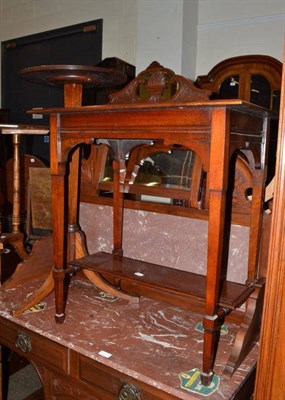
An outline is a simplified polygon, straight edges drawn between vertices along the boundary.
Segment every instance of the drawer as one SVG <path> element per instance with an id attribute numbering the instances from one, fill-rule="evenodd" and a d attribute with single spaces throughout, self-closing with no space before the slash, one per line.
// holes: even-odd
<path id="1" fill-rule="evenodd" d="M 8 320 L 1 319 L 0 339 L 0 343 L 24 356 L 30 360 L 36 360 L 36 359 L 52 368 L 53 367 L 61 371 L 66 372 L 68 369 L 68 349 L 55 342 L 51 341 L 40 335 L 19 326 Z"/>
<path id="2" fill-rule="evenodd" d="M 116 370 L 101 364 L 93 360 L 79 354 L 77 360 L 77 379 L 85 383 L 96 392 L 98 397 L 101 400 L 114 399 L 122 400 L 126 399 L 139 400 L 160 400 L 164 399 L 173 400 L 177 398 L 160 390 L 130 377 Z M 98 394 L 103 392 L 105 393 L 100 398 Z"/>

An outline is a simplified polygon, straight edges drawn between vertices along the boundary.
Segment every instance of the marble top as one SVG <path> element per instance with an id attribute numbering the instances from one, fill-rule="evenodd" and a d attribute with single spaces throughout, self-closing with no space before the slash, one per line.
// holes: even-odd
<path id="1" fill-rule="evenodd" d="M 17 318 L 10 315 L 9 311 L 35 290 L 35 284 L 29 284 L 18 288 L 0 292 L 0 317 L 14 322 L 102 364 L 110 367 L 140 381 L 185 400 L 201 398 L 201 395 L 191 393 L 180 387 L 179 373 L 202 367 L 203 334 L 195 329 L 196 325 L 202 321 L 202 316 L 164 303 L 141 297 L 139 304 L 131 304 L 121 300 L 109 301 L 101 297 L 98 291 L 88 280 L 73 278 L 70 285 L 66 311 L 67 315 L 64 323 L 59 325 L 54 322 L 54 294 L 45 299 L 46 306 L 44 310 L 36 313 L 25 314 Z M 230 380 L 221 375 L 232 348 L 232 342 L 239 326 L 227 323 L 229 333 L 221 336 L 215 366 L 215 373 L 221 377 L 219 388 L 209 398 L 214 400 L 223 399 L 230 399 L 254 366 L 257 360 L 258 346 L 254 347 L 245 360 Z"/>

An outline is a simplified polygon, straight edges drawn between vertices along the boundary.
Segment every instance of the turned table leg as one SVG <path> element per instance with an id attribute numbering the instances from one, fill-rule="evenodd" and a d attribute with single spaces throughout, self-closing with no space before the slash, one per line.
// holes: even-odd
<path id="1" fill-rule="evenodd" d="M 21 135 L 17 133 L 12 133 L 13 151 L 13 200 L 12 223 L 12 232 L 3 234 L 5 238 L 9 243 L 13 244 L 19 255 L 23 259 L 27 259 L 27 254 L 24 248 L 24 237 L 20 230 L 21 215 L 20 204 L 21 203 L 20 198 L 21 189 L 20 174 L 20 151 Z"/>
<path id="2" fill-rule="evenodd" d="M 114 159 L 113 162 L 114 179 L 113 202 L 113 252 L 114 256 L 122 256 L 123 254 L 122 246 L 123 228 L 123 200 L 124 176 L 126 171 L 125 162 L 121 160 Z"/>
<path id="3" fill-rule="evenodd" d="M 55 305 L 56 309 L 55 318 L 57 322 L 63 322 L 65 317 L 64 308 L 64 285 L 65 273 L 64 269 L 66 260 L 65 251 L 64 252 L 65 247 L 64 243 L 66 242 L 65 238 L 64 225 L 65 201 L 65 192 L 64 188 L 65 184 L 65 175 L 53 175 L 52 173 L 51 178 L 52 191 L 53 227 L 53 232 L 54 264 L 53 273 L 55 289 Z"/>
<path id="4" fill-rule="evenodd" d="M 80 148 L 77 148 L 73 153 L 69 166 L 68 189 L 68 224 L 67 229 L 68 229 L 67 252 L 67 261 L 75 258 L 75 250 L 76 246 L 75 242 L 76 238 L 75 232 L 79 231 L 78 214 L 79 190 L 79 183 L 80 161 Z M 81 83 L 64 83 L 64 107 L 80 107 L 82 104 L 82 94 L 83 88 Z"/>
<path id="5" fill-rule="evenodd" d="M 209 385 L 213 376 L 213 368 L 215 357 L 216 347 L 219 336 L 219 330 L 221 322 L 221 318 L 218 308 L 218 304 L 220 292 L 221 281 L 222 262 L 224 239 L 226 193 L 228 181 L 229 149 L 229 138 L 230 134 L 229 121 L 226 110 L 217 108 L 212 111 L 212 122 L 211 141 L 209 175 L 209 212 L 208 237 L 207 276 L 205 316 L 203 320 L 204 332 L 203 369 L 201 376 L 201 380 L 204 385 Z M 215 170 L 215 174 L 210 172 Z"/>

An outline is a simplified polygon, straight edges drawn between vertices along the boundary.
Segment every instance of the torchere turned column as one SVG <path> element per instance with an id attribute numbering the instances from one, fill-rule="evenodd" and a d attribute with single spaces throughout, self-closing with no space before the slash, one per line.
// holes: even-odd
<path id="1" fill-rule="evenodd" d="M 120 85 L 126 81 L 126 75 L 119 71 L 111 69 L 93 66 L 77 65 L 43 65 L 39 66 L 29 67 L 19 71 L 19 76 L 26 80 L 36 83 L 53 86 L 63 86 L 64 94 L 64 107 L 79 107 L 82 103 L 82 93 L 83 87 L 111 87 Z M 78 223 L 78 187 L 79 175 L 80 149 L 78 148 L 73 151 L 72 158 L 69 168 L 68 201 L 68 229 L 67 252 L 65 256 L 68 260 L 81 256 L 86 255 L 86 247 Z M 47 277 L 44 283 L 34 295 L 30 297 L 28 302 L 19 309 L 13 311 L 13 315 L 18 315 L 34 304 L 42 300 L 54 287 L 54 281 L 60 280 L 64 278 L 64 274 L 53 274 L 52 249 L 50 238 L 45 238 L 50 254 L 48 258 L 49 262 L 42 265 L 43 272 Z M 103 289 L 110 288 L 97 274 L 93 273 L 88 278 L 95 281 L 97 285 Z M 120 292 L 119 295 L 129 299 L 131 297 Z M 56 202 L 64 201 L 64 197 L 53 200 Z M 65 170 L 60 177 L 63 181 L 65 178 Z M 55 285 L 55 291 L 59 287 L 62 285 Z M 58 318 L 62 317 L 59 314 Z"/>
<path id="2" fill-rule="evenodd" d="M 20 193 L 21 189 L 20 174 L 20 151 L 21 135 L 47 135 L 49 131 L 47 127 L 40 126 L 18 125 L 6 124 L 0 124 L 0 130 L 1 134 L 6 135 L 12 135 L 13 147 L 14 151 L 13 158 L 13 202 L 12 225 L 12 233 L 2 233 L 1 238 L 4 244 L 8 242 L 14 245 L 22 259 L 27 258 L 27 254 L 24 248 L 24 236 L 20 229 Z"/>

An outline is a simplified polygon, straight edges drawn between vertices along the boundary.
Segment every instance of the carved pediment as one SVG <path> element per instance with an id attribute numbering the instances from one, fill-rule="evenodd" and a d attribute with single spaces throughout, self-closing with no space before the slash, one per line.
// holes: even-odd
<path id="1" fill-rule="evenodd" d="M 109 99 L 109 103 L 116 104 L 129 104 L 170 102 L 172 103 L 195 102 L 208 100 L 211 93 L 209 90 L 196 88 L 191 81 L 182 76 L 175 74 L 172 70 L 165 68 L 155 61 L 144 71 L 142 72 L 122 90 L 110 95 Z"/>

